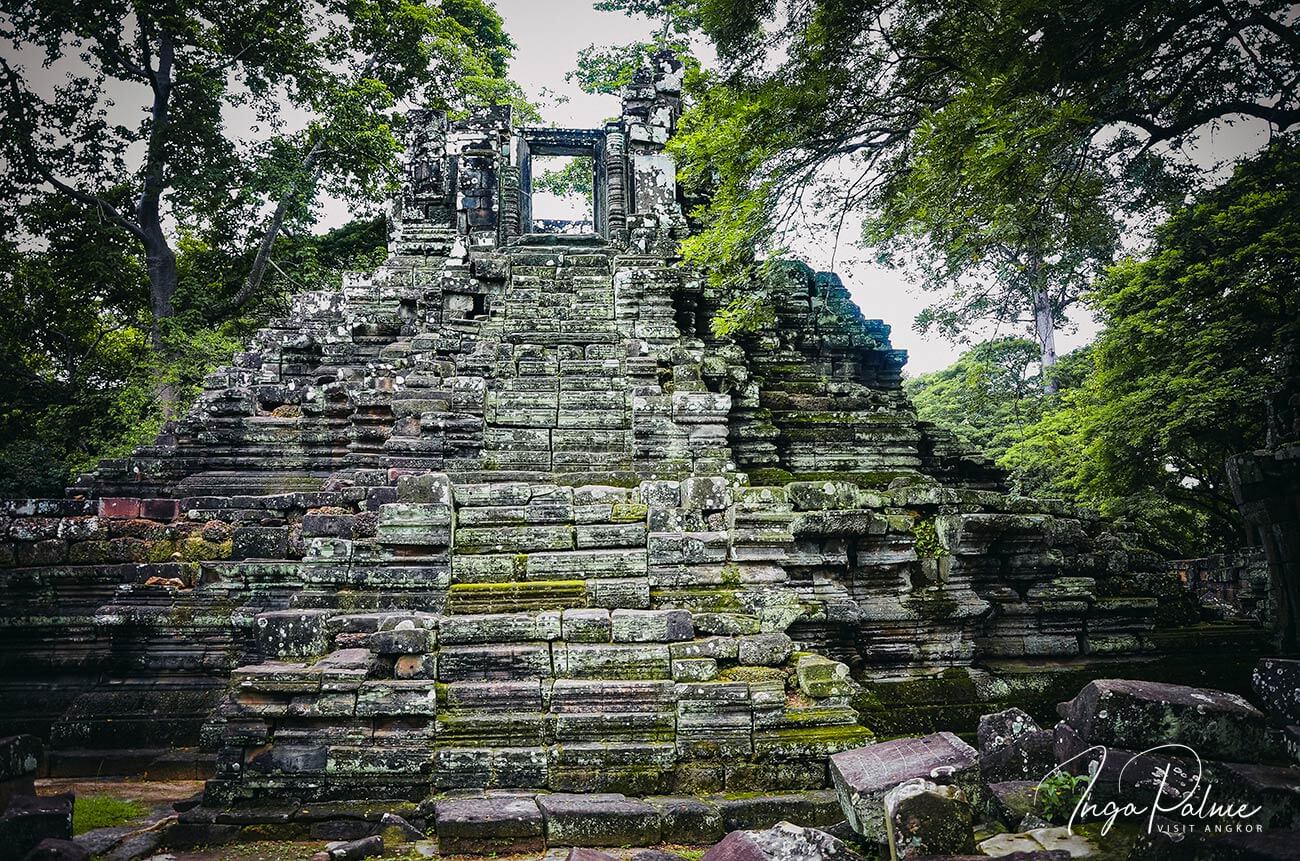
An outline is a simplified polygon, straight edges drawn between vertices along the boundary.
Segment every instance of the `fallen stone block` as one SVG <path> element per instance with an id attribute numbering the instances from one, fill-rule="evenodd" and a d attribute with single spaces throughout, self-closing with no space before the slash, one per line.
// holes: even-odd
<path id="1" fill-rule="evenodd" d="M 1058 711 L 1085 742 L 1141 752 L 1158 745 L 1181 744 L 1189 746 L 1203 758 L 1247 762 L 1284 759 L 1286 754 L 1280 738 L 1268 725 L 1263 713 L 1239 696 L 1220 691 L 1138 680 L 1104 679 L 1090 682 L 1074 699 L 1059 706 Z"/>
<path id="2" fill-rule="evenodd" d="M 576 794 L 557 793 L 537 797 L 546 821 L 547 844 L 554 846 L 586 845 L 591 846 L 647 846 L 660 842 L 660 824 L 658 811 L 648 803 L 618 794 Z"/>
<path id="3" fill-rule="evenodd" d="M 845 696 L 851 694 L 853 686 L 850 677 L 849 667 L 841 662 L 833 661 L 822 656 L 806 654 L 799 657 L 796 663 L 796 678 L 801 692 L 810 697 L 819 699 L 831 696 Z"/>
<path id="4" fill-rule="evenodd" d="M 447 854 L 512 854 L 544 851 L 546 847 L 544 816 L 533 796 L 472 796 L 468 797 L 442 799 L 435 804 L 434 820 L 440 849 Z"/>
<path id="5" fill-rule="evenodd" d="M 43 840 L 24 857 L 23 861 L 88 861 L 90 854 L 85 848 L 70 840 L 47 838 Z"/>
<path id="6" fill-rule="evenodd" d="M 43 839 L 50 838 L 69 841 L 72 837 L 72 817 L 74 798 L 71 793 L 53 796 L 18 795 L 12 798 L 8 807 L 0 817 L 0 846 L 13 853 L 11 857 L 21 858 L 37 846 Z"/>
<path id="7" fill-rule="evenodd" d="M 983 754 L 1010 744 L 1015 738 L 1042 729 L 1031 716 L 1019 708 L 1013 707 L 997 713 L 982 715 L 979 720 L 977 731 L 978 750 Z"/>
<path id="8" fill-rule="evenodd" d="M 900 784 L 885 794 L 884 801 L 887 834 L 893 858 L 912 859 L 926 856 L 974 852 L 973 823 L 974 809 L 959 788 L 952 786 L 940 786 L 923 778 L 917 778 Z"/>
<path id="9" fill-rule="evenodd" d="M 20 795 L 34 795 L 34 781 L 36 772 L 43 757 L 44 745 L 38 737 L 31 735 L 17 735 L 0 738 L 0 813 L 6 808 L 13 797 Z"/>
<path id="10" fill-rule="evenodd" d="M 382 837 L 385 846 L 394 846 L 427 839 L 427 835 L 404 818 L 390 812 L 385 812 L 380 819 L 378 826 L 378 836 Z"/>
<path id="11" fill-rule="evenodd" d="M 324 850 L 311 856 L 310 861 L 359 861 L 364 858 L 380 855 L 384 853 L 384 844 L 382 839 L 378 834 L 357 840 L 328 844 Z"/>
<path id="12" fill-rule="evenodd" d="M 983 779 L 987 782 L 1016 780 L 1041 779 L 1056 765 L 1053 731 L 1043 729 L 1025 712 L 1016 707 L 981 717 L 977 733 L 980 755 L 980 768 Z"/>
<path id="13" fill-rule="evenodd" d="M 825 832 L 783 822 L 765 830 L 733 831 L 705 854 L 700 861 L 796 861 L 862 861 L 862 857 L 837 838 Z"/>
<path id="14" fill-rule="evenodd" d="M 983 794 L 978 771 L 978 754 L 974 749 L 951 733 L 942 732 L 919 738 L 897 739 L 835 754 L 830 759 L 830 770 L 844 815 L 856 832 L 869 840 L 882 841 L 886 839 L 883 802 L 887 792 L 906 780 L 923 777 L 942 785 L 957 785 L 975 805 L 981 803 Z"/>
<path id="15" fill-rule="evenodd" d="M 569 850 L 566 856 L 566 861 L 617 861 L 616 857 L 609 854 L 595 849 L 574 847 Z"/>
<path id="16" fill-rule="evenodd" d="M 1062 826 L 1036 829 L 1028 832 L 999 834 L 980 842 L 977 848 L 987 856 L 1007 857 L 1019 852 L 1030 857 L 1040 852 L 1063 853 L 1066 858 L 1088 857 L 1099 854 L 1100 850 L 1093 842 L 1079 833 Z"/>

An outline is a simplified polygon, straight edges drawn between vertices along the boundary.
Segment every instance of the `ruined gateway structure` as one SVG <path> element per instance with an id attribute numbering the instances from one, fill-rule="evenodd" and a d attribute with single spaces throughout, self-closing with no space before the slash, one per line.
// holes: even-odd
<path id="1" fill-rule="evenodd" d="M 200 402 L 152 445 L 83 477 L 65 499 L 8 502 L 0 579 L 0 724 L 49 739 L 53 774 L 126 767 L 205 774 L 205 759 L 169 748 L 215 750 L 210 804 L 256 799 L 419 798 L 463 786 L 654 794 L 824 787 L 829 755 L 870 741 L 870 729 L 951 718 L 955 696 L 996 701 L 1012 668 L 1156 654 L 1187 642 L 1176 596 L 1156 588 L 1155 559 L 1131 551 L 1099 521 L 1055 503 L 1009 496 L 992 467 L 960 452 L 952 437 L 919 421 L 899 386 L 903 359 L 880 321 L 864 320 L 836 276 L 788 264 L 775 277 L 777 324 L 770 333 L 727 343 L 708 334 L 720 297 L 674 258 L 687 229 L 666 144 L 679 112 L 680 68 L 662 59 L 630 86 L 620 119 L 596 130 L 516 129 L 503 109 L 452 122 L 427 111 L 411 115 L 406 186 L 393 214 L 390 257 L 376 273 L 347 279 L 341 291 L 306 294 L 206 383 Z M 530 158 L 542 155 L 590 156 L 595 176 L 594 234 L 532 233 Z"/>

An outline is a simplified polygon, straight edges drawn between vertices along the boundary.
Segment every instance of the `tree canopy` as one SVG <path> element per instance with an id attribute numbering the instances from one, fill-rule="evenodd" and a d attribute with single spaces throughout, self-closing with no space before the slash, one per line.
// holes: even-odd
<path id="1" fill-rule="evenodd" d="M 1055 397 L 1025 392 L 1024 352 L 1013 340 L 978 346 L 947 369 L 908 382 L 920 415 L 950 428 L 1008 469 L 1014 481 L 1025 491 L 1066 497 L 1132 523 L 1148 544 L 1173 555 L 1193 555 L 1238 547 L 1244 538 L 1223 467 L 1227 457 L 1265 444 L 1268 400 L 1281 383 L 1286 357 L 1300 337 L 1300 142 L 1291 136 L 1277 141 L 1258 157 L 1242 162 L 1228 180 L 1181 207 L 1158 230 L 1150 256 L 1128 258 L 1111 268 L 1086 299 L 1098 311 L 1104 329 L 1085 354 L 1065 356 L 1058 370 L 1062 390 Z"/>
<path id="2" fill-rule="evenodd" d="M 781 234 L 806 211 L 823 220 L 848 212 L 865 217 L 867 242 L 916 266 L 925 285 L 948 294 L 920 322 L 955 332 L 982 318 L 1035 322 L 1045 363 L 1050 364 L 1048 335 L 1092 278 L 1111 261 L 1119 231 L 1177 200 L 1197 174 L 1178 149 L 1210 125 L 1249 117 L 1284 131 L 1300 121 L 1300 34 L 1284 0 L 1210 2 L 1102 0 L 1082 4 L 973 2 L 937 4 L 900 0 L 794 0 L 788 3 L 697 0 L 693 16 L 717 48 L 722 73 L 684 118 L 676 147 L 687 187 L 712 198 L 696 215 L 706 229 L 683 246 L 687 257 L 741 283 L 755 253 L 781 244 Z"/>

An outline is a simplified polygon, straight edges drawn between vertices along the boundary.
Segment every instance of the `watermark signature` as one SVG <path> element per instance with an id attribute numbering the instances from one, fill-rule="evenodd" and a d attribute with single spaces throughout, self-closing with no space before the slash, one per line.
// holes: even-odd
<path id="1" fill-rule="evenodd" d="M 1183 744 L 1170 743 L 1153 747 L 1130 756 L 1116 772 L 1106 768 L 1111 753 L 1105 746 L 1095 745 L 1060 763 L 1040 781 L 1035 791 L 1035 801 L 1046 782 L 1057 774 L 1068 774 L 1066 767 L 1076 762 L 1088 764 L 1088 778 L 1070 814 L 1066 827 L 1071 831 L 1079 823 L 1101 821 L 1103 837 L 1117 821 L 1143 820 L 1148 834 L 1162 833 L 1177 839 L 1196 830 L 1218 833 L 1249 833 L 1263 830 L 1262 823 L 1249 822 L 1263 809 L 1248 803 L 1216 801 L 1213 796 L 1215 784 L 1207 778 L 1202 760 L 1195 750 Z M 1104 774 L 1108 790 L 1112 779 L 1115 798 L 1102 800 L 1094 797 L 1094 791 Z"/>

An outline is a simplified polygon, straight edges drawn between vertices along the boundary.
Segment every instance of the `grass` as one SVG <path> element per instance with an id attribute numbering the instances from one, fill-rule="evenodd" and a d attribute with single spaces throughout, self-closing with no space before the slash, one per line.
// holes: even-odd
<path id="1" fill-rule="evenodd" d="M 148 811 L 145 806 L 137 802 L 113 796 L 99 795 L 82 795 L 75 798 L 73 813 L 73 834 L 78 835 L 99 828 L 122 825 L 145 815 Z"/>

